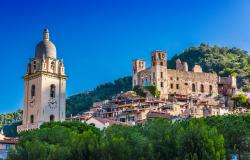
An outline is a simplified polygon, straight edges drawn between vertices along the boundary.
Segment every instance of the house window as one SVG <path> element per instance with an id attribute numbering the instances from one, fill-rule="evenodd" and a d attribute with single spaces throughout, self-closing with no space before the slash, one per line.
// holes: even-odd
<path id="1" fill-rule="evenodd" d="M 162 81 L 161 83 L 161 87 L 164 87 L 164 83 Z"/>
<path id="2" fill-rule="evenodd" d="M 163 78 L 163 72 L 161 72 L 161 78 Z"/>
<path id="3" fill-rule="evenodd" d="M 50 87 L 50 96 L 51 98 L 55 98 L 55 92 L 56 88 L 54 84 L 53 83 Z"/>
<path id="4" fill-rule="evenodd" d="M 204 90 L 204 85 L 202 83 L 201 86 L 200 90 L 203 94 Z"/>
<path id="5" fill-rule="evenodd" d="M 171 89 L 173 89 L 173 84 L 170 84 Z"/>
<path id="6" fill-rule="evenodd" d="M 178 91 L 179 87 L 179 84 L 176 84 L 176 88 Z"/>
<path id="7" fill-rule="evenodd" d="M 192 92 L 196 92 L 195 84 L 192 84 Z"/>
<path id="8" fill-rule="evenodd" d="M 31 97 L 34 97 L 35 95 L 35 85 L 32 85 L 31 88 Z"/>
<path id="9" fill-rule="evenodd" d="M 53 122 L 55 118 L 54 119 L 54 115 L 50 115 L 50 122 Z"/>
<path id="10" fill-rule="evenodd" d="M 211 84 L 209 87 L 209 93 L 212 93 L 213 88 Z"/>
<path id="11" fill-rule="evenodd" d="M 34 115 L 31 115 L 30 118 L 30 123 L 34 123 Z"/>

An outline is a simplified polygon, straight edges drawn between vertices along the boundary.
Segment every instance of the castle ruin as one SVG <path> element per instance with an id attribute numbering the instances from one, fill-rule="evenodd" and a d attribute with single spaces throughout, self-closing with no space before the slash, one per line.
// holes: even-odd
<path id="1" fill-rule="evenodd" d="M 146 64 L 145 60 L 137 59 L 133 61 L 133 71 L 133 76 L 132 81 L 133 87 L 138 85 L 143 86 L 155 85 L 160 93 L 162 99 L 168 99 L 169 95 L 188 95 L 192 96 L 211 95 L 220 95 L 231 96 L 235 93 L 237 88 L 236 83 L 236 78 L 231 76 L 227 77 L 220 77 L 214 73 L 207 73 L 203 72 L 200 65 L 195 65 L 192 69 L 192 71 L 189 71 L 188 64 L 185 62 L 183 62 L 179 59 L 176 60 L 176 69 L 167 69 L 167 56 L 166 52 L 156 50 L 151 53 L 151 67 L 146 68 Z"/>

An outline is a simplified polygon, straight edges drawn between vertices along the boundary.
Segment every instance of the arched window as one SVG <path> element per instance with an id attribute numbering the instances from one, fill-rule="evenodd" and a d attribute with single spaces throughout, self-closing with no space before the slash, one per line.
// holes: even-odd
<path id="1" fill-rule="evenodd" d="M 50 87 L 50 96 L 51 98 L 55 98 L 55 94 L 56 88 L 54 84 L 53 83 Z"/>
<path id="2" fill-rule="evenodd" d="M 55 66 L 54 62 L 51 62 L 51 69 L 54 70 L 54 66 Z"/>
<path id="3" fill-rule="evenodd" d="M 31 115 L 30 118 L 30 123 L 34 123 L 34 115 Z"/>
<path id="4" fill-rule="evenodd" d="M 32 85 L 31 88 L 31 97 L 34 97 L 35 95 L 35 85 Z"/>
<path id="5" fill-rule="evenodd" d="M 203 94 L 204 90 L 204 85 L 202 83 L 201 86 L 200 90 Z"/>
<path id="6" fill-rule="evenodd" d="M 209 88 L 209 93 L 212 93 L 213 89 L 212 85 L 210 85 Z"/>
<path id="7" fill-rule="evenodd" d="M 53 122 L 55 118 L 54 119 L 54 115 L 50 115 L 50 122 Z"/>
<path id="8" fill-rule="evenodd" d="M 192 84 L 192 92 L 196 92 L 195 84 Z"/>

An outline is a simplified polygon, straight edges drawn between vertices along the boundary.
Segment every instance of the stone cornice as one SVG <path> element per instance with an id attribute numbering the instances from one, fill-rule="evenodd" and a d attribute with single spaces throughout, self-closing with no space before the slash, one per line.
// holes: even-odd
<path id="1" fill-rule="evenodd" d="M 61 79 L 65 79 L 65 80 L 69 77 L 66 75 L 59 75 L 61 74 L 52 73 L 45 71 L 37 71 L 37 72 L 32 74 L 28 74 L 22 77 L 24 80 L 28 80 L 36 78 L 44 75 L 47 76 Z"/>

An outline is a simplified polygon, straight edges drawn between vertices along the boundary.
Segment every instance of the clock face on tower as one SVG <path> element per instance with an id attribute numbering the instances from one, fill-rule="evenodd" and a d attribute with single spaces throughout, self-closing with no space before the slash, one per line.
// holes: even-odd
<path id="1" fill-rule="evenodd" d="M 55 98 L 51 98 L 48 102 L 48 107 L 49 105 L 50 109 L 55 109 L 57 106 L 57 100 L 56 102 Z"/>

